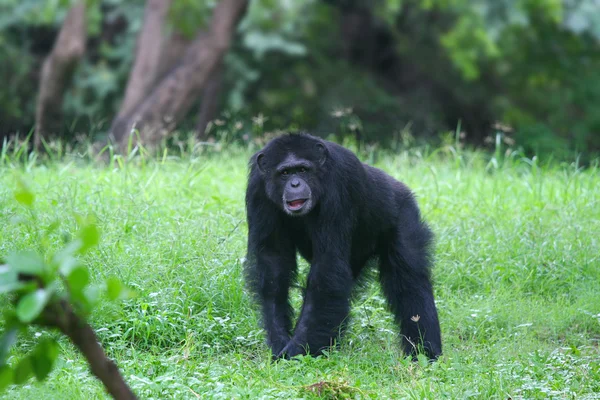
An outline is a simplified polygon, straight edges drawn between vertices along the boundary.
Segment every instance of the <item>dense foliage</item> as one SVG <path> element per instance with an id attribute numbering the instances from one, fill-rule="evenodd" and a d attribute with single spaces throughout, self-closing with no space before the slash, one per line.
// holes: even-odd
<path id="1" fill-rule="evenodd" d="M 593 109 L 600 101 L 600 13 L 598 0 L 381 0 L 373 2 L 362 0 L 254 0 L 238 30 L 238 41 L 226 60 L 226 83 L 222 100 L 223 115 L 212 133 L 237 131 L 242 138 L 259 114 L 265 131 L 306 128 L 392 143 L 402 137 L 431 137 L 460 125 L 470 142 L 483 145 L 497 122 L 512 128 L 518 145 L 537 153 L 553 152 L 561 158 L 575 151 L 592 153 L 600 150 L 600 119 Z M 70 136 L 95 134 L 105 132 L 117 110 L 132 62 L 135 40 L 142 21 L 144 1 L 88 0 L 89 49 L 65 101 L 65 130 Z M 42 8 L 37 0 L 1 0 L 0 13 L 0 74 L 6 83 L 0 89 L 0 136 L 16 132 L 27 133 L 33 125 L 36 81 L 43 56 L 47 54 L 71 0 L 45 2 Z M 190 36 L 208 23 L 216 1 L 175 0 L 169 16 L 169 27 Z M 189 121 L 179 126 L 184 131 L 194 126 L 195 115 L 190 115 Z"/>

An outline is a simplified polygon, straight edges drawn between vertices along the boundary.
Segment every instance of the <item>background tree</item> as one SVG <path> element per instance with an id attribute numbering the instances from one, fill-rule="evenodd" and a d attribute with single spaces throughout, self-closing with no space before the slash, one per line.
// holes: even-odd
<path id="1" fill-rule="evenodd" d="M 62 109 L 63 96 L 73 74 L 74 70 L 85 51 L 86 33 L 85 1 L 77 1 L 69 11 L 64 21 L 51 53 L 47 57 L 43 64 L 40 77 L 39 92 L 36 110 L 35 147 L 39 148 L 42 137 L 52 134 L 56 134 L 61 129 Z"/>
<path id="2" fill-rule="evenodd" d="M 129 134 L 134 127 L 139 130 L 140 139 L 148 144 L 156 144 L 183 118 L 212 76 L 229 48 L 233 32 L 247 5 L 246 0 L 221 0 L 215 8 L 209 30 L 198 33 L 185 52 L 182 58 L 169 74 L 161 80 L 147 97 L 135 88 L 130 90 L 136 92 L 139 103 L 135 106 L 129 101 L 124 103 L 120 115 L 113 123 L 111 133 L 118 144 L 122 146 L 126 143 Z M 145 79 L 144 88 L 149 89 L 154 77 L 150 71 L 156 71 L 158 66 L 158 57 L 146 58 L 147 51 L 140 47 L 134 70 L 130 79 L 128 90 L 140 80 Z M 141 41 L 152 47 L 152 42 L 142 35 L 161 30 L 159 26 L 148 27 L 142 32 Z M 151 0 L 148 5 L 152 11 L 165 13 L 167 2 L 159 2 L 162 7 L 154 9 L 155 4 Z M 158 24 L 159 18 L 148 18 L 145 25 Z M 139 75 L 150 75 L 143 78 Z"/>
<path id="3" fill-rule="evenodd" d="M 551 151 L 558 155 L 575 150 L 591 154 L 600 149 L 600 124 L 592 108 L 600 96 L 598 0 L 503 0 L 451 1 L 344 0 L 252 1 L 247 8 L 244 2 L 194 2 L 189 0 L 155 1 L 96 0 L 86 3 L 87 50 L 64 96 L 61 135 L 69 139 L 82 134 L 101 140 L 112 132 L 119 141 L 136 125 L 142 140 L 155 143 L 169 133 L 207 134 L 218 138 L 233 131 L 238 139 L 252 132 L 253 118 L 262 113 L 261 131 L 309 129 L 321 134 L 351 134 L 363 140 L 397 146 L 400 137 L 431 140 L 460 126 L 470 143 L 483 146 L 499 122 L 512 129 L 517 144 L 532 152 Z M 1 135 L 29 131 L 33 125 L 35 88 L 43 58 L 50 54 L 68 10 L 75 2 L 51 2 L 40 8 L 35 0 L 2 2 L 0 22 L 0 71 L 8 83 L 0 89 Z M 229 51 L 213 50 L 216 25 L 230 27 L 224 35 Z M 178 95 L 165 95 L 179 78 L 189 83 L 177 87 Z M 149 34 L 161 40 L 149 49 L 143 45 Z M 147 74 L 137 73 L 143 64 L 149 68 Z M 218 124 L 209 123 L 219 115 Z"/>
<path id="4" fill-rule="evenodd" d="M 132 112 L 137 104 L 143 100 L 149 93 L 153 87 L 157 79 L 161 57 L 166 48 L 162 44 L 165 36 L 163 30 L 166 17 L 172 1 L 166 0 L 148 0 L 145 8 L 143 24 L 137 40 L 135 61 L 131 70 L 129 80 L 119 112 L 116 118 L 122 118 Z"/>

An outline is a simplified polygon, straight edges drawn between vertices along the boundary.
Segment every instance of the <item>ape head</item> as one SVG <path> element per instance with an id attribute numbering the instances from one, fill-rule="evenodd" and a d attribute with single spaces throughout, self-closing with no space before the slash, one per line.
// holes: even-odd
<path id="1" fill-rule="evenodd" d="M 327 160 L 328 152 L 324 142 L 312 136 L 300 134 L 293 134 L 284 136 L 272 141 L 261 151 L 254 156 L 254 162 L 260 173 L 265 186 L 267 197 L 290 216 L 300 216 L 308 214 L 318 204 L 322 191 L 322 177 L 325 172 L 324 166 Z"/>

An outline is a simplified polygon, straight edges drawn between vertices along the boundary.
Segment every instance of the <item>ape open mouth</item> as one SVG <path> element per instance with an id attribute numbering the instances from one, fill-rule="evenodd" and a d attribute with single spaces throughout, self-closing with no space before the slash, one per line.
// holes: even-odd
<path id="1" fill-rule="evenodd" d="M 296 199 L 298 200 L 286 201 L 288 209 L 295 211 L 301 209 L 304 205 L 306 203 L 307 199 Z"/>

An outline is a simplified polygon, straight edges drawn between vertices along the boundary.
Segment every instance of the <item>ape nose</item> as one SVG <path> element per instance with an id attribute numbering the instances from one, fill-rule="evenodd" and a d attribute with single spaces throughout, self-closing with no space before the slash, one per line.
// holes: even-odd
<path id="1" fill-rule="evenodd" d="M 291 186 L 294 188 L 296 188 L 300 185 L 300 181 L 297 179 L 293 179 L 291 182 Z"/>

